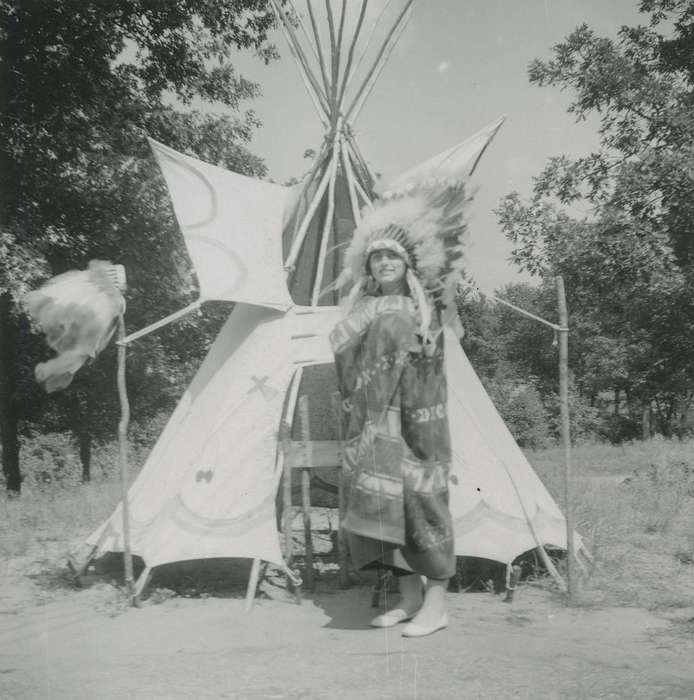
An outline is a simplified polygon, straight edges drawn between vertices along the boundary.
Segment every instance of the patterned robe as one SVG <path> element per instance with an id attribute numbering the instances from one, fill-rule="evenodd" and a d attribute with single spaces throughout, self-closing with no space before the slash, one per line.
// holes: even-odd
<path id="1" fill-rule="evenodd" d="M 452 522 L 448 506 L 448 478 L 450 463 L 450 444 L 446 406 L 447 398 L 443 351 L 443 336 L 439 335 L 432 352 L 424 353 L 418 336 L 414 305 L 409 296 L 365 297 L 347 318 L 336 326 L 331 336 L 343 406 L 344 435 L 343 476 L 347 497 L 346 512 L 342 526 L 347 532 L 353 562 L 357 568 L 388 567 L 402 573 L 417 572 L 430 578 L 445 579 L 453 575 L 455 568 Z"/>

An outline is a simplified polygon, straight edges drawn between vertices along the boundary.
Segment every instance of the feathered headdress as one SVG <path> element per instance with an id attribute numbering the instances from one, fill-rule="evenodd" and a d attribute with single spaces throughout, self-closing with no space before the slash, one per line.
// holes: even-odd
<path id="1" fill-rule="evenodd" d="M 390 184 L 379 196 L 372 208 L 365 209 L 344 258 L 344 268 L 335 285 L 339 290 L 353 284 L 349 297 L 353 302 L 365 288 L 369 254 L 378 247 L 395 249 L 408 264 L 410 278 L 435 305 L 449 306 L 455 301 L 459 285 L 463 280 L 463 253 L 467 229 L 465 217 L 471 197 L 466 184 L 485 150 L 506 119 L 502 116 L 467 139 L 406 172 Z"/>
<path id="2" fill-rule="evenodd" d="M 458 284 L 463 274 L 463 253 L 467 228 L 465 220 L 466 206 L 470 200 L 462 180 L 450 178 L 432 179 L 410 183 L 407 187 L 393 191 L 385 191 L 372 207 L 364 210 L 362 218 L 345 253 L 343 270 L 336 283 L 338 290 L 352 285 L 347 303 L 355 302 L 368 288 L 368 259 L 373 250 L 386 248 L 396 251 L 408 264 L 407 282 L 423 316 L 422 327 L 429 327 L 431 306 L 445 306 L 454 301 Z"/>

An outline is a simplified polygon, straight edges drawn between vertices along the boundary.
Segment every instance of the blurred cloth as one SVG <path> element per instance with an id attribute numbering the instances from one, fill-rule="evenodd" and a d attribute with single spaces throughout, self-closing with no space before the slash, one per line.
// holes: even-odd
<path id="1" fill-rule="evenodd" d="M 105 261 L 94 260 L 90 262 L 87 270 L 66 272 L 53 278 L 40 288 L 27 294 L 24 299 L 24 306 L 27 313 L 41 328 L 48 344 L 58 355 L 54 358 L 35 366 L 35 378 L 48 393 L 68 387 L 79 369 L 90 359 L 94 359 L 107 345 L 115 331 L 119 315 L 123 313 L 125 304 L 118 282 L 113 273 L 114 266 Z"/>

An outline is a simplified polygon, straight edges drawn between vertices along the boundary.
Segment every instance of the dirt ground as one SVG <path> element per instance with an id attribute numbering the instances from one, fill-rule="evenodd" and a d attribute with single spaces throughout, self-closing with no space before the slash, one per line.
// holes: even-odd
<path id="1" fill-rule="evenodd" d="M 520 587 L 511 605 L 489 593 L 448 593 L 451 627 L 428 638 L 403 639 L 398 628 L 383 630 L 369 629 L 371 591 L 366 586 L 305 596 L 300 605 L 285 596 L 259 598 L 249 614 L 239 593 L 226 597 L 170 598 L 154 605 L 153 598 L 139 609 L 121 607 L 114 587 L 102 584 L 80 591 L 61 590 L 46 597 L 6 576 L 0 587 L 0 699 L 5 700 L 39 700 L 264 699 L 272 700 L 375 699 L 446 700 L 596 699 L 665 700 L 694 698 L 694 624 L 674 623 L 644 610 L 629 608 L 566 608 L 550 592 L 527 585 Z"/>

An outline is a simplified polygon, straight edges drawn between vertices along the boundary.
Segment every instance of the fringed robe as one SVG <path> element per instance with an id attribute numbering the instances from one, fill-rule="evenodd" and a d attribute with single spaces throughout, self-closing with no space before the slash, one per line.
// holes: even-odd
<path id="1" fill-rule="evenodd" d="M 447 415 L 447 391 L 444 371 L 443 336 L 439 335 L 432 352 L 424 353 L 418 336 L 414 304 L 408 296 L 365 297 L 348 317 L 337 325 L 331 336 L 343 406 L 344 449 L 343 476 L 347 497 L 346 513 L 342 525 L 347 533 L 353 563 L 358 568 L 388 567 L 400 573 L 416 572 L 429 578 L 444 579 L 451 577 L 455 570 L 452 521 L 448 507 L 448 479 L 450 463 L 450 442 Z"/>

